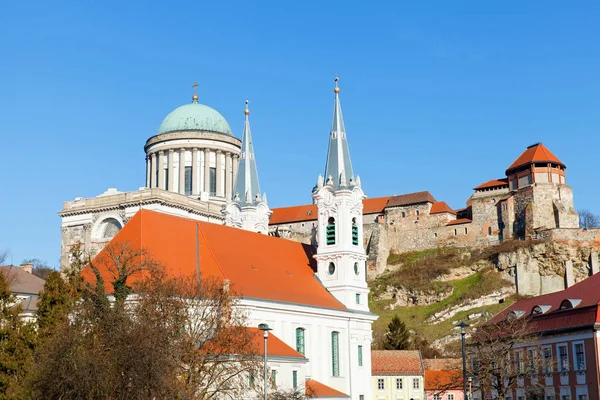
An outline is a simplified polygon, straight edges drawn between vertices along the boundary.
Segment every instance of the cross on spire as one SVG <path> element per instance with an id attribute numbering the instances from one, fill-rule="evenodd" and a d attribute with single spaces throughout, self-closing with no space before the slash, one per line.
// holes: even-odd
<path id="1" fill-rule="evenodd" d="M 197 102 L 198 100 L 197 90 L 196 89 L 199 85 L 195 80 L 192 86 L 193 88 L 193 96 L 192 98 L 193 102 Z"/>

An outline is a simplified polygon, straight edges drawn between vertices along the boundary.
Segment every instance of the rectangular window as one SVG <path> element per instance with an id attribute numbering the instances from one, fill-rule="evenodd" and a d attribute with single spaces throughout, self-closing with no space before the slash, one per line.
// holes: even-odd
<path id="1" fill-rule="evenodd" d="M 363 351 L 362 353 L 363 348 L 362 345 L 358 345 L 358 366 L 363 366 Z"/>
<path id="2" fill-rule="evenodd" d="M 274 387 L 278 386 L 277 385 L 277 370 L 272 370 L 271 373 L 271 385 Z"/>
<path id="3" fill-rule="evenodd" d="M 359 400 L 364 400 L 364 395 L 359 395 Z"/>
<path id="4" fill-rule="evenodd" d="M 558 371 L 562 372 L 564 371 L 568 371 L 569 369 L 568 356 L 567 345 L 559 345 L 557 346 L 558 350 Z"/>
<path id="5" fill-rule="evenodd" d="M 331 340 L 332 362 L 332 376 L 336 377 L 340 377 L 339 358 L 339 332 L 334 331 L 331 335 Z"/>
<path id="6" fill-rule="evenodd" d="M 297 328 L 296 331 L 296 350 L 303 355 L 305 355 L 305 329 L 301 328 Z"/>
<path id="7" fill-rule="evenodd" d="M 533 348 L 527 349 L 528 373 L 533 374 L 537 372 L 537 368 L 536 366 L 538 365 L 537 360 L 537 349 Z"/>
<path id="8" fill-rule="evenodd" d="M 413 389 L 419 389 L 420 385 L 419 382 L 419 378 L 413 378 Z"/>
<path id="9" fill-rule="evenodd" d="M 550 346 L 546 346 L 542 348 L 543 356 L 543 369 L 544 373 L 549 373 L 553 372 L 553 364 L 552 347 Z"/>
<path id="10" fill-rule="evenodd" d="M 169 185 L 169 174 L 167 169 L 165 169 L 165 190 L 174 190 L 174 188 L 170 188 Z"/>
<path id="11" fill-rule="evenodd" d="M 455 400 L 455 398 L 454 394 L 448 394 L 447 396 L 447 400 Z"/>
<path id="12" fill-rule="evenodd" d="M 525 369 L 525 363 L 523 357 L 522 351 L 515 351 L 515 366 L 518 374 L 523 374 Z"/>
<path id="13" fill-rule="evenodd" d="M 379 378 L 378 381 L 378 389 L 380 390 L 384 390 L 385 388 L 384 379 Z"/>
<path id="14" fill-rule="evenodd" d="M 403 382 L 402 378 L 397 378 L 396 381 L 396 388 L 399 389 L 403 389 Z"/>
<path id="15" fill-rule="evenodd" d="M 248 385 L 250 388 L 254 386 L 255 382 L 254 372 L 250 371 L 248 377 Z"/>
<path id="16" fill-rule="evenodd" d="M 157 167 L 155 174 L 155 187 L 158 188 L 159 186 L 159 170 Z"/>
<path id="17" fill-rule="evenodd" d="M 216 195 L 216 189 L 217 185 L 216 178 L 216 168 L 214 167 L 210 167 L 209 172 L 209 193 L 212 197 Z"/>
<path id="18" fill-rule="evenodd" d="M 356 304 L 360 304 L 360 294 L 356 294 L 355 296 Z"/>
<path id="19" fill-rule="evenodd" d="M 562 395 L 561 398 L 561 400 L 571 400 L 571 396 L 569 395 Z"/>
<path id="20" fill-rule="evenodd" d="M 298 385 L 298 371 L 295 371 L 294 369 L 293 373 L 293 377 L 292 375 L 293 381 L 293 389 L 297 389 Z"/>
<path id="21" fill-rule="evenodd" d="M 441 395 L 439 394 L 434 394 L 433 399 L 434 400 L 441 400 Z"/>
<path id="22" fill-rule="evenodd" d="M 333 217 L 329 217 L 328 223 L 326 227 L 326 243 L 327 245 L 331 245 L 335 244 L 335 221 Z"/>
<path id="23" fill-rule="evenodd" d="M 575 366 L 576 370 L 585 370 L 586 368 L 584 349 L 583 343 L 576 343 L 575 345 L 574 343 L 575 359 Z"/>
<path id="24" fill-rule="evenodd" d="M 588 400 L 588 395 L 586 394 L 582 394 L 578 396 L 578 400 Z"/>
<path id="25" fill-rule="evenodd" d="M 185 170 L 185 194 L 187 195 L 191 195 L 192 193 L 192 168 L 191 166 L 187 167 L 186 165 Z"/>

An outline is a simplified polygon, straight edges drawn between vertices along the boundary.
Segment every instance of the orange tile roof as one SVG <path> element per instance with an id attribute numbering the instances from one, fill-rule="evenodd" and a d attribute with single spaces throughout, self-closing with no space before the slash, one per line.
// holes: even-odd
<path id="1" fill-rule="evenodd" d="M 458 218 L 460 219 L 453 220 L 448 222 L 447 226 L 464 224 L 473 222 L 471 221 L 473 220 L 466 218 Z"/>
<path id="2" fill-rule="evenodd" d="M 430 214 L 449 213 L 456 214 L 456 213 L 446 202 L 440 201 L 442 202 L 437 202 L 433 204 L 430 210 Z"/>
<path id="3" fill-rule="evenodd" d="M 432 390 L 443 389 L 447 390 L 458 389 L 462 389 L 462 372 L 459 370 L 425 370 L 425 390 Z"/>
<path id="4" fill-rule="evenodd" d="M 330 387 L 322 383 L 312 379 L 307 379 L 305 382 L 306 395 L 312 398 L 342 397 L 350 398 L 344 393 Z"/>
<path id="5" fill-rule="evenodd" d="M 421 191 L 423 192 L 418 192 L 394 196 L 390 198 L 386 207 L 392 207 L 408 205 L 423 203 L 436 203 L 435 199 L 430 192 L 426 191 Z"/>
<path id="6" fill-rule="evenodd" d="M 292 357 L 305 359 L 307 361 L 306 357 L 285 343 L 271 332 L 270 332 L 268 337 L 267 350 L 267 355 L 271 357 Z M 253 335 L 254 342 L 260 350 L 260 354 L 264 354 L 264 339 L 263 332 L 257 328 L 253 327 L 249 327 L 248 329 Z"/>
<path id="7" fill-rule="evenodd" d="M 494 179 L 486 182 L 474 188 L 473 190 L 480 190 L 498 187 L 504 187 L 504 186 L 508 187 L 508 179 L 506 178 L 502 178 L 498 179 Z"/>
<path id="8" fill-rule="evenodd" d="M 342 310 L 346 308 L 334 296 L 329 293 L 316 277 L 312 268 L 314 249 L 310 246 L 297 242 L 220 225 L 183 218 L 143 209 L 135 214 L 110 242 L 127 242 L 130 246 L 147 250 L 155 260 L 163 264 L 170 276 L 188 276 L 196 274 L 196 257 L 199 252 L 200 270 L 202 277 L 213 277 L 230 280 L 232 289 L 244 297 L 308 305 Z M 91 283 L 96 280 L 89 269 L 84 271 L 84 275 Z M 95 258 L 102 257 L 106 251 L 105 247 Z M 199 249 L 196 248 L 196 232 L 198 232 Z M 102 269 L 101 273 L 108 277 L 108 271 Z"/>
<path id="9" fill-rule="evenodd" d="M 272 209 L 273 213 L 270 218 L 269 225 L 274 225 L 297 222 L 317 220 L 317 208 L 315 204 L 305 205 L 276 208 Z M 386 196 L 387 197 L 369 198 L 363 200 L 363 214 L 367 214 L 382 213 L 390 197 Z"/>
<path id="10" fill-rule="evenodd" d="M 372 350 L 371 354 L 372 368 L 372 375 L 396 375 L 407 374 L 418 375 L 423 374 L 423 369 L 420 354 L 418 350 Z"/>
<path id="11" fill-rule="evenodd" d="M 461 363 L 462 362 L 460 358 L 438 358 L 434 359 L 423 359 L 423 362 L 425 370 L 437 370 L 442 371 L 440 370 L 461 369 Z"/>
<path id="12" fill-rule="evenodd" d="M 564 164 L 541 143 L 537 143 L 527 147 L 527 149 L 508 167 L 507 172 L 507 176 L 509 171 L 518 167 L 536 162 L 547 162 L 556 163 L 564 166 Z"/>

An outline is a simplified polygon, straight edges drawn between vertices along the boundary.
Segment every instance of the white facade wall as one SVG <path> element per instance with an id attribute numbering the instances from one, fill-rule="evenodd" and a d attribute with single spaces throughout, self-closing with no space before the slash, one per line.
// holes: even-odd
<path id="1" fill-rule="evenodd" d="M 365 400 L 371 399 L 371 355 L 370 350 L 372 338 L 371 324 L 377 318 L 373 314 L 323 308 L 267 301 L 256 299 L 242 299 L 241 306 L 248 311 L 249 321 L 249 326 L 257 326 L 261 323 L 267 323 L 274 330 L 271 332 L 292 348 L 296 349 L 296 328 L 305 328 L 305 355 L 309 360 L 304 377 L 315 380 L 349 395 L 352 400 L 359 400 L 362 394 Z M 331 335 L 334 331 L 339 332 L 340 376 L 335 378 L 332 373 L 332 362 Z M 358 365 L 358 345 L 362 345 L 362 366 Z M 290 369 L 288 376 L 291 383 L 292 374 Z"/>

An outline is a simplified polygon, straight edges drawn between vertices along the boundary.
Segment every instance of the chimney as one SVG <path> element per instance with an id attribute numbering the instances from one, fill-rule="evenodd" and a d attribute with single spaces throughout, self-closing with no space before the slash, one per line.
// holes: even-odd
<path id="1" fill-rule="evenodd" d="M 29 263 L 23 263 L 25 264 L 21 264 L 20 267 L 22 270 L 30 274 L 32 273 L 33 268 L 33 264 Z"/>

